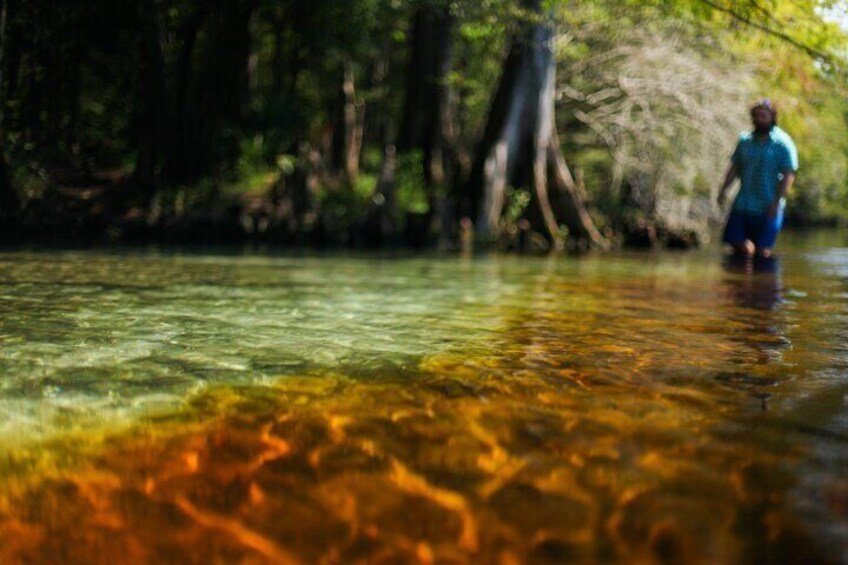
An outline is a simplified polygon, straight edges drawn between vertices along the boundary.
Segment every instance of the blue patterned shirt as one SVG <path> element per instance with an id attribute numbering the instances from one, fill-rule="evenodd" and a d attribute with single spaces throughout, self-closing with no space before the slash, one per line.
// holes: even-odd
<path id="1" fill-rule="evenodd" d="M 746 132 L 741 134 L 731 160 L 736 167 L 741 183 L 741 187 L 733 203 L 733 210 L 754 215 L 766 215 L 769 204 L 774 201 L 778 185 L 783 177 L 783 173 L 789 171 L 796 172 L 799 164 L 796 147 L 792 139 L 784 130 L 775 126 L 765 141 L 760 141 L 753 132 Z"/>

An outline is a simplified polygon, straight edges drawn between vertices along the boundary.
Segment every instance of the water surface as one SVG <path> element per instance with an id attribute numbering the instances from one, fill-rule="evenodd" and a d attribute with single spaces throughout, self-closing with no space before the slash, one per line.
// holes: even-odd
<path id="1" fill-rule="evenodd" d="M 717 248 L 691 253 L 618 253 L 580 257 L 314 255 L 67 251 L 0 252 L 0 562 L 189 562 L 698 562 L 838 562 L 848 560 L 848 239 L 842 231 L 783 235 L 778 260 L 742 265 L 725 260 Z"/>

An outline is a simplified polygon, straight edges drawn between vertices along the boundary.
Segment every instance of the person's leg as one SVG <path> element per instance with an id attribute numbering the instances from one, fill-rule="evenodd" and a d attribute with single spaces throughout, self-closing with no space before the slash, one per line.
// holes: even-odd
<path id="1" fill-rule="evenodd" d="M 747 239 L 742 242 L 733 246 L 736 253 L 746 256 L 751 256 L 755 254 L 756 248 L 754 243 L 750 240 Z"/>
<path id="2" fill-rule="evenodd" d="M 780 207 L 775 217 L 771 218 L 763 217 L 758 232 L 754 240 L 757 255 L 766 258 L 772 257 L 778 235 L 782 227 L 783 219 L 783 207 Z"/>
<path id="3" fill-rule="evenodd" d="M 746 219 L 744 214 L 735 211 L 731 211 L 724 230 L 723 239 L 724 242 L 729 244 L 733 247 L 735 254 L 748 256 L 753 254 L 755 250 L 754 243 L 748 239 L 746 232 Z"/>

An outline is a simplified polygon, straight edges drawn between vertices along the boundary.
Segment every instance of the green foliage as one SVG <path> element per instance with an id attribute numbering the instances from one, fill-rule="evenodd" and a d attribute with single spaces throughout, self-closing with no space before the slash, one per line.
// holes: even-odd
<path id="1" fill-rule="evenodd" d="M 520 220 L 524 215 L 526 210 L 530 203 L 531 199 L 531 195 L 529 191 L 525 189 L 515 188 L 510 186 L 505 190 L 506 202 L 506 211 L 504 215 L 504 219 L 509 225 L 514 224 Z"/>
<path id="2" fill-rule="evenodd" d="M 363 203 L 371 200 L 375 192 L 378 180 L 377 174 L 372 173 L 360 173 L 357 178 L 352 188 L 352 191 L 356 200 Z"/>
<path id="3" fill-rule="evenodd" d="M 366 216 L 370 206 L 377 179 L 375 175 L 361 175 L 358 179 L 353 190 L 325 185 L 320 186 L 318 194 L 319 208 L 324 219 L 338 231 L 344 233 Z"/>
<path id="4" fill-rule="evenodd" d="M 426 184 L 423 174 L 422 157 L 421 152 L 413 151 L 401 155 L 398 159 L 395 175 L 395 187 L 398 209 L 401 212 L 420 214 L 426 213 L 429 209 Z"/>
<path id="5" fill-rule="evenodd" d="M 481 138 L 509 46 L 519 25 L 540 18 L 556 23 L 558 68 L 557 124 L 569 164 L 582 170 L 600 224 L 615 225 L 636 213 L 654 215 L 663 202 L 699 204 L 699 219 L 714 195 L 737 132 L 747 125 L 746 106 L 759 95 L 769 95 L 782 109 L 781 123 L 798 142 L 802 170 L 790 199 L 790 215 L 800 220 L 821 221 L 848 217 L 848 106 L 845 77 L 846 34 L 825 15 L 845 4 L 816 0 L 543 0 L 536 14 L 525 0 L 362 0 L 306 2 L 295 0 L 233 0 L 212 3 L 199 0 L 139 0 L 137 5 L 94 0 L 87 2 L 10 2 L 0 88 L 3 118 L 0 144 L 23 198 L 41 198 L 63 170 L 116 170 L 174 208 L 215 207 L 246 196 L 265 198 L 279 176 L 296 172 L 300 143 L 307 142 L 320 153 L 316 206 L 334 228 L 346 229 L 369 214 L 386 144 L 394 143 L 400 126 L 416 13 L 448 6 L 453 17 L 452 52 L 445 86 L 451 88 L 451 152 L 458 160 L 445 186 L 427 187 L 421 153 L 400 153 L 395 172 L 394 199 L 399 215 L 426 213 L 434 196 L 459 200 L 468 166 Z M 356 121 L 362 129 L 360 172 L 352 186 L 347 186 L 337 156 L 344 70 L 354 72 Z M 513 224 L 526 213 L 530 193 L 510 188 L 503 220 Z"/>

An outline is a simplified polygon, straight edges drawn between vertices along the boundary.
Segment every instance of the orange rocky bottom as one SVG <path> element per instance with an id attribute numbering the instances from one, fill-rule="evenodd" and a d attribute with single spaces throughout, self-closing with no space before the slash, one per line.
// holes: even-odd
<path id="1" fill-rule="evenodd" d="M 21 472 L 8 480 L 0 518 L 0 563 L 178 563 L 535 562 L 722 562 L 754 559 L 807 560 L 820 558 L 806 533 L 786 507 L 785 497 L 794 480 L 779 468 L 800 454 L 791 450 L 778 453 L 752 446 L 745 454 L 714 429 L 720 417 L 707 398 L 661 391 L 641 397 L 607 386 L 595 395 L 583 385 L 548 384 L 528 375 L 503 382 L 474 385 L 441 374 L 457 365 L 432 365 L 405 386 L 389 378 L 362 381 L 327 375 L 285 379 L 276 387 L 221 388 L 199 396 L 182 414 L 141 424 L 133 431 L 116 433 L 97 446 L 79 447 L 77 461 L 48 471 Z"/>

